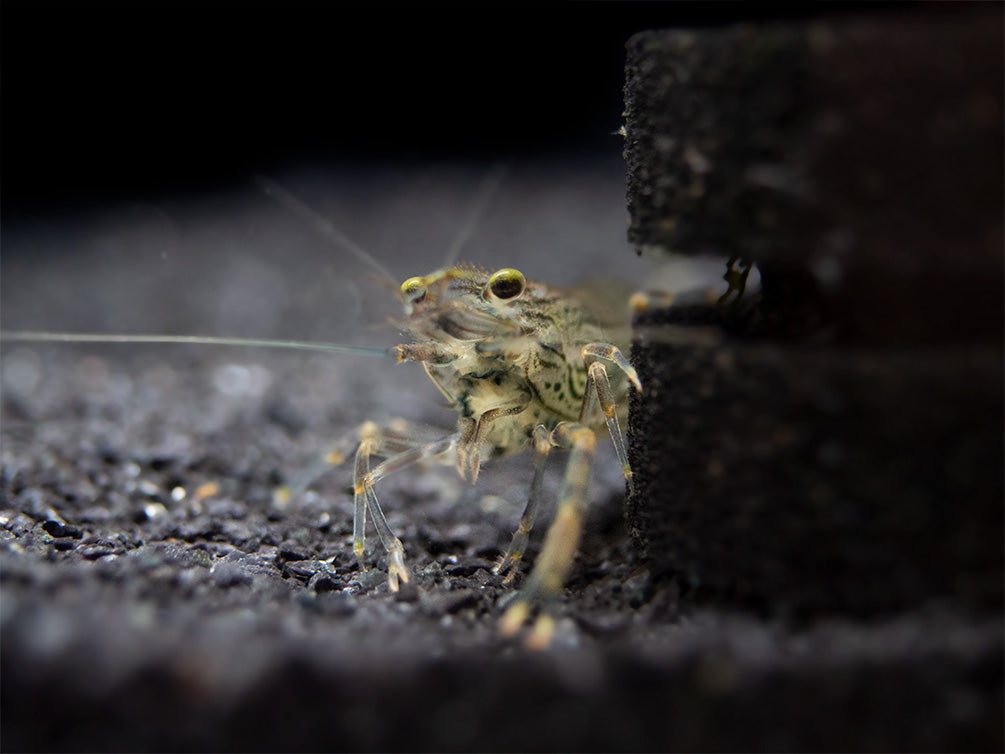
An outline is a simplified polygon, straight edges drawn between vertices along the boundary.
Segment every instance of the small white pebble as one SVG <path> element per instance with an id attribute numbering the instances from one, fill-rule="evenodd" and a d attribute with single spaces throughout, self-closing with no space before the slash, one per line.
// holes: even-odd
<path id="1" fill-rule="evenodd" d="M 159 503 L 151 503 L 144 506 L 144 512 L 148 519 L 154 519 L 167 514 L 167 510 L 163 504 Z"/>
<path id="2" fill-rule="evenodd" d="M 137 488 L 142 494 L 150 496 L 156 495 L 160 491 L 158 486 L 148 480 L 141 480 L 138 485 Z"/>

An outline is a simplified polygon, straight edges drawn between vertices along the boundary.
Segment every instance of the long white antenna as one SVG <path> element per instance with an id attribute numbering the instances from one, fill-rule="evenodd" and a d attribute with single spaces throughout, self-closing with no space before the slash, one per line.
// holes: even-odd
<path id="1" fill-rule="evenodd" d="M 483 181 L 480 187 L 467 218 L 458 235 L 448 250 L 443 266 L 445 268 L 452 266 L 463 247 L 467 242 L 475 226 L 484 214 L 489 202 L 496 192 L 504 179 L 507 170 L 505 165 L 499 164 L 493 168 Z"/>
<path id="2" fill-rule="evenodd" d="M 255 339 L 203 336 L 127 334 L 70 333 L 37 331 L 0 331 L 0 341 L 107 343 L 196 344 L 290 349 L 381 356 L 393 356 L 392 349 L 312 342 L 263 339 Z"/>
<path id="3" fill-rule="evenodd" d="M 256 181 L 266 194 L 302 218 L 310 222 L 317 231 L 330 240 L 353 254 L 359 259 L 373 268 L 390 284 L 393 290 L 397 290 L 400 283 L 379 261 L 342 233 L 331 223 L 293 194 L 275 181 L 263 175 L 256 175 Z"/>

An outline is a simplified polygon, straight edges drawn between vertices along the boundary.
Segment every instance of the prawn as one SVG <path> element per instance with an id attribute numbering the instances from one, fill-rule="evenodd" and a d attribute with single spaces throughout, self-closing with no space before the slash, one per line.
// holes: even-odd
<path id="1" fill-rule="evenodd" d="M 533 469 L 527 503 L 510 544 L 493 569 L 508 584 L 517 576 L 539 510 L 546 462 L 555 447 L 569 452 L 556 510 L 535 565 L 500 620 L 501 633 L 512 636 L 526 623 L 535 605 L 544 608 L 530 632 L 528 646 L 547 646 L 556 624 L 547 606 L 567 581 L 581 535 L 598 431 L 610 434 L 630 494 L 634 485 L 621 426 L 626 417 L 628 390 L 642 390 L 637 373 L 618 347 L 608 342 L 591 308 L 562 291 L 528 279 L 517 269 L 505 268 L 490 272 L 473 265 L 452 262 L 470 222 L 440 270 L 406 279 L 397 289 L 404 316 L 397 322 L 412 339 L 388 349 L 311 342 L 175 335 L 115 335 L 18 331 L 0 333 L 0 340 L 22 341 L 186 343 L 270 347 L 390 356 L 401 362 L 418 362 L 458 416 L 455 430 L 431 437 L 428 429 L 397 418 L 382 425 L 368 420 L 324 455 L 324 468 L 353 459 L 353 552 L 362 563 L 368 517 L 387 555 L 387 583 L 394 592 L 410 578 L 402 543 L 389 526 L 377 496 L 378 482 L 389 474 L 431 458 L 454 466 L 460 477 L 475 485 L 482 465 L 495 458 L 533 450 Z M 285 189 L 263 178 L 262 187 L 282 204 L 311 222 L 320 233 L 372 265 L 385 280 L 391 277 L 377 262 Z M 298 482 L 276 492 L 281 499 L 301 493 L 319 474 L 317 467 L 304 474 Z M 481 191 L 483 204 L 491 189 Z"/>

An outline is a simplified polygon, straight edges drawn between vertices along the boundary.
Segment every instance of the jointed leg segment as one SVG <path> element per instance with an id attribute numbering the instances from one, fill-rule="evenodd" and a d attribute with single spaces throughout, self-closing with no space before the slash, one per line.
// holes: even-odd
<path id="1" fill-rule="evenodd" d="M 552 447 L 551 434 L 544 425 L 539 425 L 534 428 L 533 436 L 534 452 L 533 477 L 528 501 L 510 545 L 507 551 L 494 568 L 496 574 L 505 574 L 504 583 L 510 582 L 516 575 L 520 561 L 528 545 L 530 532 L 534 524 L 540 501 L 543 476 L 548 456 Z"/>
<path id="2" fill-rule="evenodd" d="M 378 481 L 389 474 L 426 459 L 447 454 L 456 447 L 459 436 L 455 433 L 433 439 L 429 428 L 413 425 L 401 420 L 394 420 L 384 428 L 373 422 L 365 422 L 355 432 L 338 443 L 292 485 L 281 490 L 276 494 L 284 500 L 304 491 L 326 468 L 343 463 L 351 448 L 355 446 L 353 483 L 354 499 L 353 552 L 359 560 L 363 558 L 367 515 L 372 519 L 379 538 L 388 555 L 388 582 L 391 590 L 398 590 L 399 581 L 408 582 L 409 575 L 404 563 L 403 544 L 392 532 L 381 509 L 374 488 Z M 372 457 L 382 457 L 386 459 L 371 470 Z"/>
<path id="3" fill-rule="evenodd" d="M 549 435 L 550 445 L 570 450 L 570 457 L 560 494 L 555 517 L 546 535 L 542 550 L 526 583 L 522 588 L 516 600 L 507 610 L 502 619 L 501 630 L 503 634 L 510 635 L 516 632 L 528 616 L 531 603 L 551 597 L 559 591 L 567 578 L 580 538 L 596 445 L 595 432 L 590 428 L 578 423 L 562 422 Z M 554 629 L 554 619 L 545 613 L 537 622 L 527 642 L 532 646 L 543 646 L 547 644 Z M 521 536 L 519 528 L 513 543 Z"/>
<path id="4" fill-rule="evenodd" d="M 507 573 L 506 582 L 511 579 L 526 547 L 539 503 L 543 471 L 551 446 L 571 450 L 555 517 L 547 533 L 541 552 L 526 583 L 503 617 L 500 630 L 507 635 L 515 633 L 528 617 L 531 604 L 554 595 L 561 589 L 570 571 L 581 534 L 596 444 L 596 435 L 588 425 L 599 403 L 630 491 L 634 492 L 633 478 L 622 433 L 617 417 L 617 409 L 605 362 L 621 369 L 636 389 L 641 389 L 637 373 L 620 351 L 612 345 L 591 342 L 581 350 L 587 370 L 587 381 L 578 423 L 560 422 L 550 434 L 543 424 L 534 429 L 535 463 L 530 499 L 509 548 L 494 570 L 498 573 Z M 529 646 L 544 647 L 549 641 L 555 625 L 552 616 L 545 612 L 538 619 L 528 639 Z"/>
<path id="5" fill-rule="evenodd" d="M 353 550 L 358 559 L 363 557 L 364 548 L 366 515 L 368 510 L 381 542 L 388 554 L 388 584 L 393 591 L 397 591 L 399 581 L 407 582 L 410 577 L 404 563 L 404 553 L 402 543 L 392 532 L 381 509 L 374 488 L 376 482 L 391 473 L 429 458 L 441 455 L 449 451 L 457 444 L 457 433 L 429 442 L 423 442 L 413 435 L 389 429 L 383 430 L 371 421 L 361 427 L 359 444 L 356 451 L 354 467 L 354 519 Z M 370 458 L 375 455 L 386 456 L 386 460 L 370 470 Z"/>
<path id="6" fill-rule="evenodd" d="M 481 444 L 489 425 L 501 418 L 522 412 L 526 406 L 529 400 L 527 396 L 521 396 L 520 400 L 499 406 L 483 413 L 477 420 L 468 419 L 465 427 L 460 431 L 456 451 L 457 470 L 461 477 L 473 484 L 477 481 L 481 463 Z"/>
<path id="7" fill-rule="evenodd" d="M 635 370 L 617 347 L 606 344 L 592 343 L 585 346 L 582 351 L 587 370 L 587 381 L 580 418 L 580 422 L 588 421 L 598 401 L 603 412 L 605 420 L 628 486 L 630 494 L 634 494 L 633 474 L 628 459 L 624 437 L 617 418 L 617 408 L 604 361 L 613 364 L 623 371 L 636 390 L 641 390 L 641 384 Z"/>

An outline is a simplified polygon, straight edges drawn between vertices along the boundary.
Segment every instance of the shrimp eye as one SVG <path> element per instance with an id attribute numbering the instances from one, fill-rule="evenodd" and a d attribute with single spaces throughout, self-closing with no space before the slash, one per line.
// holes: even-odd
<path id="1" fill-rule="evenodd" d="M 489 279 L 487 288 L 491 295 L 502 300 L 514 299 L 523 293 L 526 283 L 524 275 L 516 269 L 506 268 L 497 271 Z"/>
<path id="2" fill-rule="evenodd" d="M 412 277 L 403 282 L 400 289 L 400 295 L 405 302 L 413 303 L 419 301 L 425 296 L 426 288 L 423 277 Z"/>

